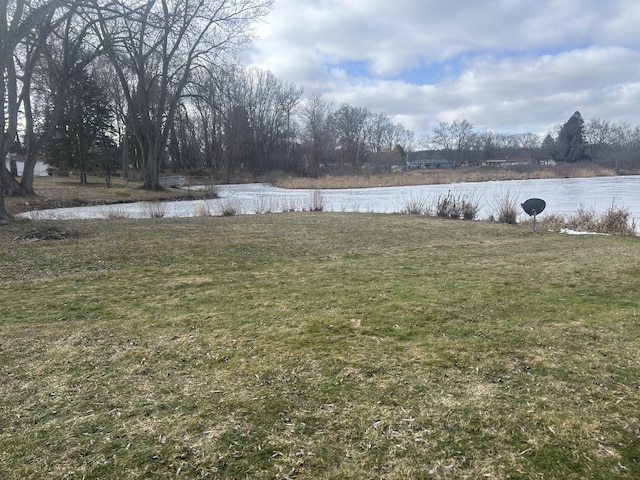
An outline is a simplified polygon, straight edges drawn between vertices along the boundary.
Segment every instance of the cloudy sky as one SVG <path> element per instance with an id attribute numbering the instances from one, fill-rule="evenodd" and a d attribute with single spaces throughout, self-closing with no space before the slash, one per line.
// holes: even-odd
<path id="1" fill-rule="evenodd" d="M 441 121 L 466 119 L 479 129 L 500 132 L 546 132 L 563 123 L 578 109 L 587 120 L 597 118 L 640 125 L 640 0 L 275 0 L 273 10 L 258 27 L 248 63 L 270 71 L 283 80 L 304 88 L 305 95 L 319 93 L 336 106 L 344 102 L 385 114 L 418 134 L 428 132 Z"/>

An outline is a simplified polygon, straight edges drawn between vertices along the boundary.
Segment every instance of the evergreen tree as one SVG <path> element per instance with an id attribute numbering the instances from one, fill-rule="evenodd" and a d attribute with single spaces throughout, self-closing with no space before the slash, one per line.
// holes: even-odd
<path id="1" fill-rule="evenodd" d="M 558 161 L 574 162 L 586 160 L 590 160 L 587 150 L 587 144 L 585 138 L 585 126 L 584 121 L 579 111 L 576 111 L 566 123 L 561 127 L 558 138 L 557 144 L 558 148 L 555 152 L 554 159 Z"/>
<path id="2" fill-rule="evenodd" d="M 81 183 L 87 183 L 87 171 L 95 169 L 105 169 L 106 153 L 114 154 L 113 142 L 108 135 L 112 129 L 113 114 L 110 109 L 106 96 L 100 87 L 88 74 L 84 74 L 67 85 L 68 90 L 64 105 L 64 110 L 60 116 L 56 125 L 54 138 L 45 146 L 49 155 L 51 164 L 58 167 L 63 174 L 69 168 L 75 169 L 79 174 Z M 49 114 L 47 120 L 51 122 Z"/>

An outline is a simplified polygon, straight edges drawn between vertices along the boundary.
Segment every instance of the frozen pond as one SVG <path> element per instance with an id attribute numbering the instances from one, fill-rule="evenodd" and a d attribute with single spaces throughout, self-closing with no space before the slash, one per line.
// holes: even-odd
<path id="1" fill-rule="evenodd" d="M 44 176 L 48 176 L 47 170 L 48 166 L 46 163 L 38 161 L 34 168 L 34 177 Z M 17 173 L 18 176 L 22 176 L 24 169 L 24 161 L 16 161 Z M 7 169 L 10 170 L 10 165 L 9 160 L 6 160 L 5 163 Z"/>
<path id="2" fill-rule="evenodd" d="M 413 203 L 433 209 L 439 196 L 450 193 L 454 196 L 474 200 L 480 207 L 479 219 L 484 219 L 495 212 L 500 201 L 507 196 L 514 198 L 518 205 L 528 198 L 535 197 L 545 199 L 547 206 L 543 214 L 574 214 L 581 208 L 601 213 L 613 205 L 626 208 L 636 221 L 640 220 L 640 176 L 616 177 L 522 180 L 459 183 L 440 185 L 310 190 L 284 189 L 262 184 L 221 185 L 216 187 L 221 198 L 209 200 L 167 202 L 158 204 L 145 202 L 87 207 L 56 209 L 21 214 L 25 217 L 47 219 L 104 218 L 119 216 L 134 218 L 147 218 L 154 215 L 168 217 L 187 217 L 205 214 L 220 215 L 225 211 L 233 210 L 236 214 L 250 214 L 274 212 L 311 210 L 314 205 L 321 205 L 323 211 L 340 212 L 400 213 Z"/>

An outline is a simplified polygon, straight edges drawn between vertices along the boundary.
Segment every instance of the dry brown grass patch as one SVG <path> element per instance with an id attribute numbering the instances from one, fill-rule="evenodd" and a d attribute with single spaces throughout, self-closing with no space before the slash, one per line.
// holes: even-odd
<path id="1" fill-rule="evenodd" d="M 509 168 L 469 167 L 446 170 L 442 169 L 424 170 L 414 170 L 406 172 L 364 176 L 360 175 L 351 175 L 337 176 L 327 175 L 317 178 L 294 177 L 290 176 L 274 179 L 273 183 L 281 188 L 308 189 L 365 188 L 373 187 L 438 184 L 444 184 L 458 182 L 476 182 L 502 180 L 514 180 L 577 177 L 612 176 L 616 174 L 613 170 L 589 163 L 563 164 L 554 167 L 544 166 L 518 166 Z"/>

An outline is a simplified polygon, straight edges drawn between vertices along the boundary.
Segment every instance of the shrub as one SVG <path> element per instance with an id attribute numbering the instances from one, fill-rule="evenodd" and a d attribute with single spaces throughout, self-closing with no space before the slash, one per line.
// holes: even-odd
<path id="1" fill-rule="evenodd" d="M 103 214 L 104 218 L 109 220 L 129 218 L 129 214 L 122 208 L 115 207 L 113 208 L 108 210 Z"/>
<path id="2" fill-rule="evenodd" d="M 582 207 L 580 207 L 575 215 L 570 216 L 566 221 L 565 228 L 577 231 L 598 232 L 598 218 L 596 212 L 593 210 L 586 210 Z"/>
<path id="3" fill-rule="evenodd" d="M 254 213 L 258 214 L 271 213 L 275 210 L 275 202 L 273 198 L 264 194 L 260 193 L 253 199 L 252 205 Z"/>
<path id="4" fill-rule="evenodd" d="M 440 195 L 437 200 L 436 205 L 436 216 L 442 218 L 460 218 L 459 214 L 455 215 L 457 214 L 456 199 L 450 191 L 445 195 Z"/>
<path id="5" fill-rule="evenodd" d="M 635 221 L 629 219 L 630 214 L 628 210 L 613 205 L 603 213 L 599 215 L 593 210 L 587 210 L 581 207 L 576 214 L 567 217 L 556 214 L 546 215 L 538 220 L 539 227 L 549 230 L 558 231 L 564 229 L 582 232 L 587 232 L 608 234 L 631 235 L 636 235 L 636 226 Z"/>
<path id="6" fill-rule="evenodd" d="M 281 210 L 283 213 L 292 212 L 296 212 L 298 209 L 298 205 L 295 199 L 290 198 L 284 200 L 281 206 Z"/>
<path id="7" fill-rule="evenodd" d="M 231 202 L 227 200 L 220 204 L 220 211 L 222 216 L 234 216 L 239 214 L 239 210 L 234 206 L 232 202 Z"/>
<path id="8" fill-rule="evenodd" d="M 166 205 L 160 202 L 144 202 L 143 206 L 143 210 L 147 213 L 150 218 L 163 218 L 166 213 Z"/>
<path id="9" fill-rule="evenodd" d="M 198 204 L 197 204 L 195 208 L 194 209 L 193 216 L 198 217 L 207 217 L 212 216 L 212 214 L 210 206 L 207 202 L 203 202 Z"/>
<path id="10" fill-rule="evenodd" d="M 479 204 L 475 199 L 472 198 L 468 199 L 461 199 L 460 204 L 461 218 L 465 220 L 472 220 L 476 219 L 480 209 Z"/>
<path id="11" fill-rule="evenodd" d="M 404 199 L 404 206 L 401 208 L 400 213 L 407 214 L 412 214 L 417 215 L 428 214 L 429 210 L 427 206 L 427 203 L 423 197 L 419 195 L 415 196 L 411 195 L 410 197 Z"/>
<path id="12" fill-rule="evenodd" d="M 460 195 L 456 198 L 450 191 L 445 195 L 440 195 L 437 200 L 436 205 L 436 216 L 443 218 L 474 220 L 477 216 L 480 209 L 478 201 L 473 198 L 464 197 Z"/>
<path id="13" fill-rule="evenodd" d="M 565 216 L 560 214 L 549 214 L 541 217 L 537 217 L 537 228 L 547 230 L 554 231 L 558 231 L 566 227 L 567 222 Z M 527 220 L 522 223 L 527 224 L 532 223 L 532 220 Z"/>
<path id="14" fill-rule="evenodd" d="M 630 214 L 627 209 L 618 207 L 611 205 L 600 217 L 598 223 L 598 232 L 625 235 L 634 235 L 636 231 L 636 226 L 633 220 L 630 225 L 629 218 Z"/>
<path id="15" fill-rule="evenodd" d="M 321 191 L 315 190 L 312 195 L 310 203 L 309 211 L 318 212 L 322 212 L 324 209 L 324 197 Z"/>
<path id="16" fill-rule="evenodd" d="M 205 191 L 206 191 L 209 198 L 219 198 L 219 195 L 218 186 L 214 184 L 212 179 L 211 182 L 205 185 Z"/>
<path id="17" fill-rule="evenodd" d="M 516 199 L 508 192 L 501 197 L 497 199 L 494 208 L 494 212 L 491 216 L 490 219 L 498 223 L 511 224 L 517 224 L 518 206 Z"/>

